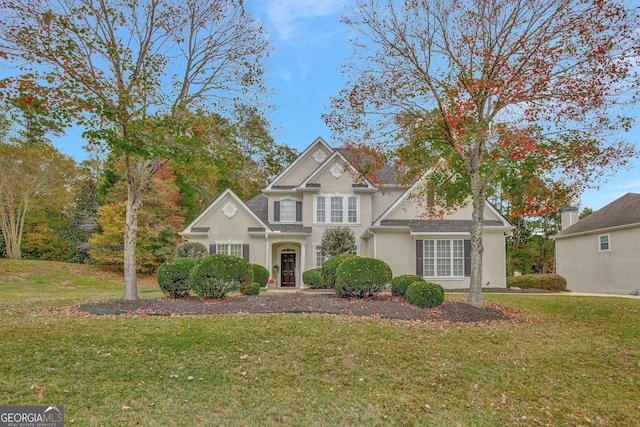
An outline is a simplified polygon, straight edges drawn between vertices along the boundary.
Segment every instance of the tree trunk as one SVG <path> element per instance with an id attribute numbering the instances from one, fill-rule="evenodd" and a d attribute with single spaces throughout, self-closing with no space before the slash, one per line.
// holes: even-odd
<path id="1" fill-rule="evenodd" d="M 136 265 L 136 251 L 138 220 L 138 212 L 140 205 L 134 196 L 133 200 L 131 196 L 127 200 L 126 218 L 124 238 L 124 300 L 138 300 Z M 135 193 L 135 189 L 130 188 L 129 193 Z"/>
<path id="2" fill-rule="evenodd" d="M 472 174 L 471 181 L 473 204 L 471 235 L 471 269 L 469 295 L 467 303 L 475 307 L 483 307 L 482 298 L 482 271 L 483 249 L 482 237 L 485 203 L 484 192 L 481 184 L 477 182 L 480 179 Z"/>

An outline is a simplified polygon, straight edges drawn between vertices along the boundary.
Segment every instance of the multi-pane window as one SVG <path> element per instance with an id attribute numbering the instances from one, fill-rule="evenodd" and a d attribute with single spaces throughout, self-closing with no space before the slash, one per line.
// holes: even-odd
<path id="1" fill-rule="evenodd" d="M 344 223 L 355 224 L 359 223 L 359 198 L 355 196 L 350 196 L 337 195 L 333 196 L 315 196 L 315 223 L 335 223 L 340 224 Z"/>
<path id="2" fill-rule="evenodd" d="M 326 216 L 325 209 L 326 211 L 325 201 L 325 197 L 323 196 L 318 196 L 316 199 L 316 220 L 318 223 L 322 223 L 326 222 Z"/>
<path id="3" fill-rule="evenodd" d="M 604 234 L 606 235 L 600 235 L 599 238 L 599 250 L 602 251 L 609 251 L 610 249 L 610 238 L 609 234 Z"/>
<path id="4" fill-rule="evenodd" d="M 348 197 L 348 222 L 350 223 L 354 223 L 358 222 L 357 219 L 357 198 L 355 197 Z"/>
<path id="5" fill-rule="evenodd" d="M 243 254 L 243 245 L 240 243 L 226 243 L 222 244 L 216 244 L 216 253 L 234 256 L 242 258 Z"/>
<path id="6" fill-rule="evenodd" d="M 343 197 L 331 197 L 331 222 L 336 223 L 343 222 Z"/>
<path id="7" fill-rule="evenodd" d="M 327 258 L 322 252 L 321 249 L 320 245 L 316 245 L 315 248 L 315 267 L 318 268 L 322 267 Z"/>
<path id="8" fill-rule="evenodd" d="M 423 247 L 423 268 L 424 276 L 429 277 L 460 277 L 464 276 L 464 247 L 463 240 L 424 240 Z"/>
<path id="9" fill-rule="evenodd" d="M 287 223 L 292 223 L 296 222 L 296 201 L 291 199 L 285 199 L 280 201 L 280 222 Z"/>

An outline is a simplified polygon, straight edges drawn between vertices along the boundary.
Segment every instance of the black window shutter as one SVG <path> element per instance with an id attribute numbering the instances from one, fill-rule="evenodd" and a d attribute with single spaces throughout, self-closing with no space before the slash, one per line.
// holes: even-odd
<path id="1" fill-rule="evenodd" d="M 422 277 L 423 277 L 424 273 L 424 253 L 423 249 L 424 241 L 422 240 L 416 240 L 416 275 Z"/>
<path id="2" fill-rule="evenodd" d="M 471 245 L 470 244 L 470 240 L 464 240 L 464 275 L 469 278 L 471 271 L 471 260 L 470 249 Z"/>
<path id="3" fill-rule="evenodd" d="M 215 254 L 216 252 L 216 244 L 210 244 L 209 250 L 210 254 Z"/>
<path id="4" fill-rule="evenodd" d="M 249 261 L 249 244 L 243 244 L 243 258 L 248 261 Z"/>
<path id="5" fill-rule="evenodd" d="M 280 202 L 278 201 L 274 201 L 274 222 L 279 222 L 280 220 Z"/>
<path id="6" fill-rule="evenodd" d="M 301 222 L 302 220 L 302 202 L 300 201 L 296 201 L 296 220 L 297 222 Z"/>

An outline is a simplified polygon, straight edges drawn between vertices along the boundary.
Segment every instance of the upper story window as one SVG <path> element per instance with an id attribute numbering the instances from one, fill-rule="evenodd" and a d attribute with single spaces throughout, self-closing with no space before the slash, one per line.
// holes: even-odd
<path id="1" fill-rule="evenodd" d="M 296 201 L 291 199 L 280 200 L 280 222 L 287 223 L 292 223 L 296 221 Z"/>
<path id="2" fill-rule="evenodd" d="M 610 236 L 609 234 L 605 234 L 603 235 L 599 235 L 599 251 L 610 251 Z"/>
<path id="3" fill-rule="evenodd" d="M 335 195 L 329 196 L 319 195 L 314 197 L 314 223 L 346 224 L 358 224 L 360 221 L 360 213 L 359 198 L 355 196 L 343 195 Z"/>
<path id="4" fill-rule="evenodd" d="M 302 202 L 291 198 L 286 198 L 280 200 L 274 201 L 273 208 L 273 216 L 275 222 L 286 223 L 302 222 Z"/>

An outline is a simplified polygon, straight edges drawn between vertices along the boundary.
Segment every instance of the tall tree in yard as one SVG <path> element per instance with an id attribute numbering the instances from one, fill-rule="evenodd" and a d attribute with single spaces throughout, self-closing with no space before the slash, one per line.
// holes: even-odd
<path id="1" fill-rule="evenodd" d="M 637 83 L 638 16 L 619 2 L 595 0 L 415 0 L 396 1 L 356 0 L 351 14 L 343 19 L 354 33 L 354 60 L 347 65 L 347 86 L 332 100 L 333 112 L 325 118 L 337 135 L 360 136 L 364 142 L 394 152 L 405 171 L 430 170 L 430 190 L 449 202 L 460 203 L 470 199 L 473 207 L 471 238 L 471 278 L 468 304 L 482 306 L 482 236 L 484 201 L 491 188 L 509 180 L 521 189 L 522 211 L 542 212 L 554 208 L 550 194 L 574 195 L 609 171 L 625 164 L 629 156 L 637 155 L 636 148 L 619 137 L 622 131 L 628 130 L 632 122 L 625 114 L 627 105 L 637 101 L 629 91 Z M 388 146 L 377 139 L 381 135 L 392 139 Z"/>
<path id="2" fill-rule="evenodd" d="M 219 109 L 230 106 L 236 100 L 250 95 L 255 103 L 264 94 L 262 61 L 271 49 L 263 28 L 244 10 L 241 0 L 188 0 L 178 3 L 168 0 L 100 0 L 58 0 L 47 2 L 36 0 L 10 0 L 3 3 L 0 29 L 1 51 L 12 64 L 20 63 L 22 72 L 18 79 L 38 84 L 40 93 L 49 104 L 73 114 L 88 129 L 86 136 L 107 145 L 110 150 L 121 156 L 124 165 L 127 194 L 124 240 L 124 299 L 137 299 L 136 260 L 136 238 L 138 227 L 138 213 L 153 175 L 168 161 L 188 161 L 202 153 L 215 151 L 215 140 L 209 137 L 217 127 L 216 118 L 205 109 L 205 103 Z"/>

